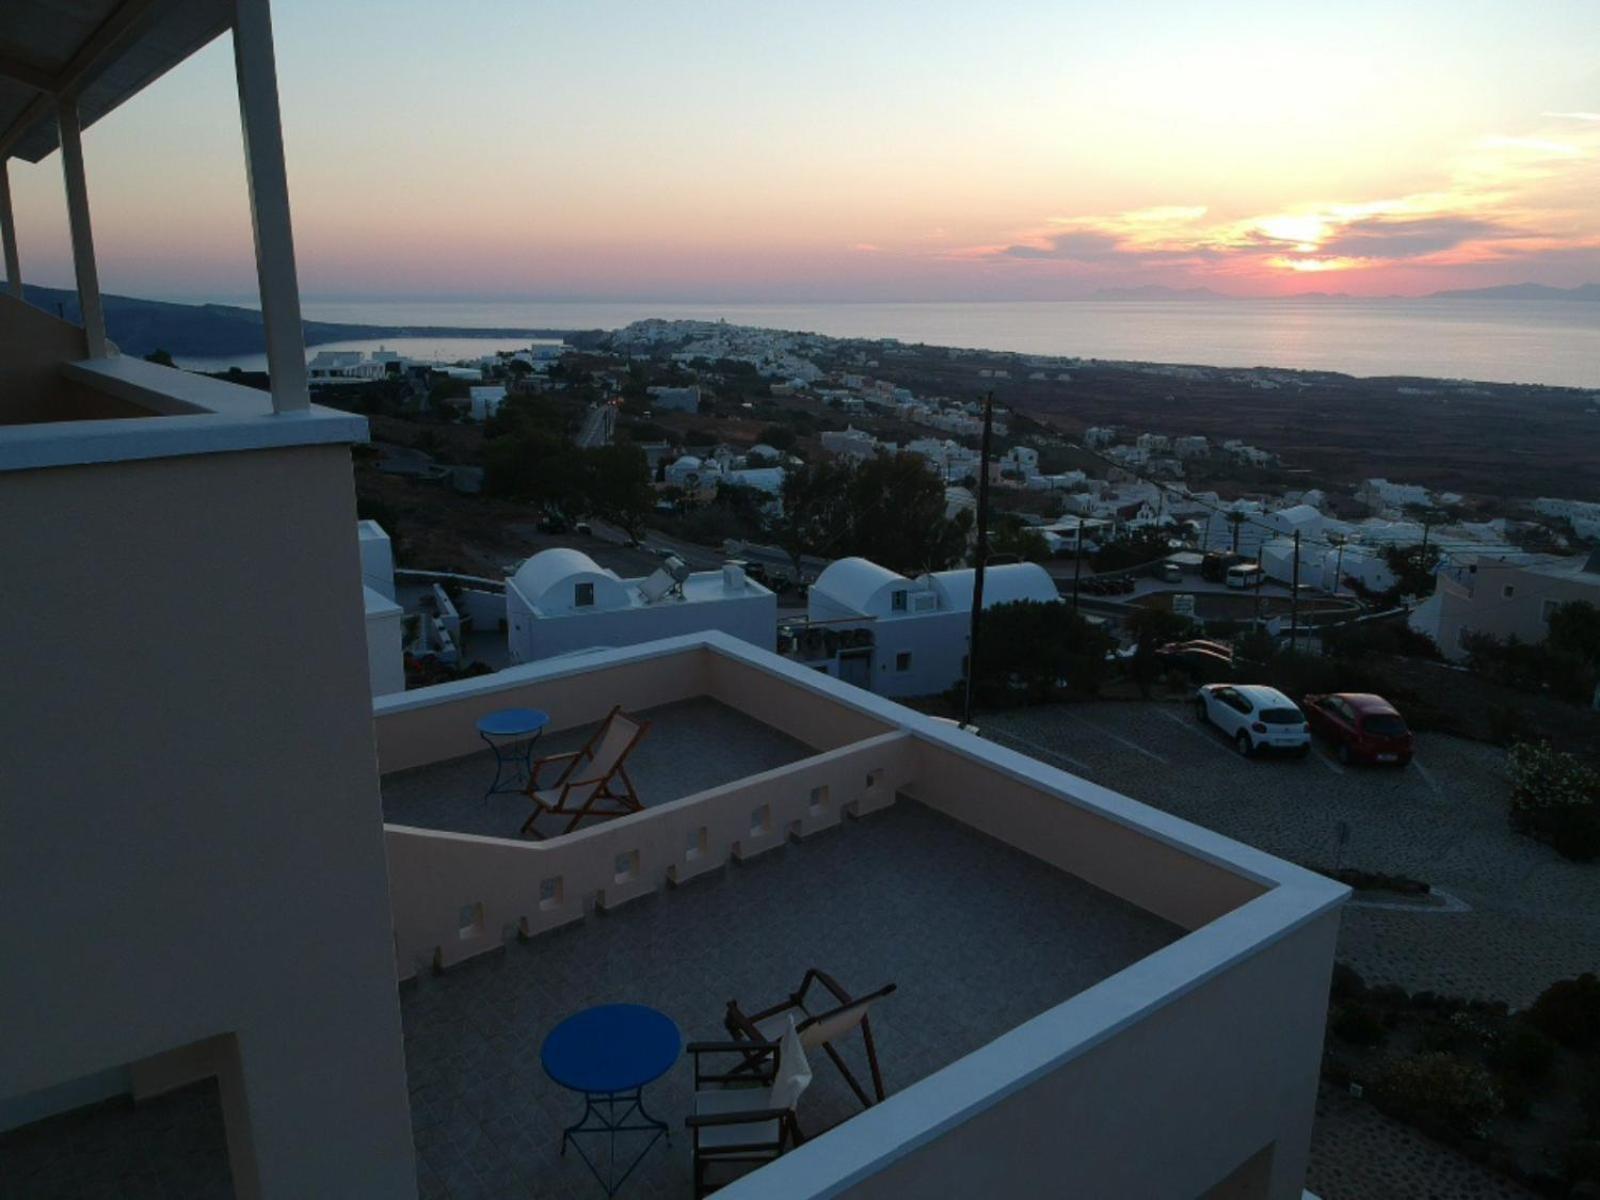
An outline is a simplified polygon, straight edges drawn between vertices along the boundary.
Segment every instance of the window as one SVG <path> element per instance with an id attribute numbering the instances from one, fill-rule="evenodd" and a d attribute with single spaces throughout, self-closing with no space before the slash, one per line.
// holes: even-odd
<path id="1" fill-rule="evenodd" d="M 891 595 L 891 610 L 897 612 L 903 612 L 907 610 L 907 593 L 904 589 L 894 591 Z"/>
<path id="2" fill-rule="evenodd" d="M 1502 597 L 1507 599 L 1512 598 L 1515 594 L 1515 585 L 1507 584 L 1502 587 Z"/>
<path id="3" fill-rule="evenodd" d="M 909 652 L 900 652 L 896 654 L 895 666 L 896 672 L 905 672 L 911 669 L 912 661 L 912 654 Z"/>
<path id="4" fill-rule="evenodd" d="M 574 591 L 574 607 L 588 607 L 593 606 L 595 602 L 594 583 L 589 582 L 575 584 Z"/>

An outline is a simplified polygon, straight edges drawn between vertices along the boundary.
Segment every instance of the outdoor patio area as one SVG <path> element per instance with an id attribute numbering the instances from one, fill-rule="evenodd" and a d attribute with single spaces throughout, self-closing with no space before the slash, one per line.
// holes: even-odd
<path id="1" fill-rule="evenodd" d="M 803 759 L 815 752 L 803 743 L 716 700 L 702 697 L 665 705 L 634 714 L 650 721 L 650 728 L 626 761 L 626 768 L 647 808 Z M 528 801 L 516 794 L 484 795 L 495 775 L 495 756 L 486 751 L 382 777 L 384 819 L 386 823 L 491 836 L 516 837 L 531 809 Z M 533 757 L 578 750 L 598 727 L 592 724 L 539 738 Z M 545 818 L 538 831 L 547 836 L 561 832 L 566 822 L 561 818 Z M 541 776 L 541 784 L 549 784 L 559 772 L 559 766 Z"/>
<path id="2" fill-rule="evenodd" d="M 582 1100 L 549 1081 L 539 1064 L 542 1039 L 560 1020 L 591 1005 L 626 1001 L 651 1005 L 673 1018 L 686 1040 L 725 1040 L 721 1016 L 729 998 L 752 1010 L 778 1002 L 816 965 L 859 993 L 893 981 L 899 989 L 875 1007 L 872 1018 L 886 1088 L 892 1095 L 1013 1027 L 1175 940 L 1180 929 L 916 803 L 903 798 L 888 809 L 581 922 L 401 987 L 401 996 L 420 1195 L 431 1198 L 535 1197 L 594 1198 L 605 1194 L 574 1152 L 560 1156 L 561 1130 L 582 1115 Z M 29 1174 L 0 1179 L 0 1196 L 168 1195 L 203 1177 L 207 1195 L 226 1195 L 221 1124 L 211 1091 L 192 1089 L 133 1108 L 121 1102 L 20 1130 L 0 1142 L 9 1161 L 29 1164 Z M 648 1109 L 672 1128 L 672 1143 L 653 1146 L 619 1194 L 626 1197 L 687 1198 L 691 1193 L 686 1114 L 690 1107 L 691 1065 L 686 1057 L 643 1093 Z M 861 1110 L 833 1065 L 819 1052 L 797 1114 L 808 1138 Z M 841 1049 L 860 1079 L 870 1080 L 858 1037 Z M 626 1164 L 640 1145 L 622 1136 L 617 1157 Z"/>
<path id="3" fill-rule="evenodd" d="M 600 1195 L 600 1190 L 573 1152 L 559 1157 L 560 1131 L 582 1113 L 582 1101 L 545 1078 L 538 1056 L 542 1038 L 560 1019 L 591 1005 L 632 1001 L 661 1009 L 677 1023 L 686 1040 L 725 1040 L 721 1017 L 729 998 L 752 1010 L 778 1002 L 816 965 L 859 993 L 893 981 L 899 990 L 875 1007 L 872 1017 L 885 1083 L 891 1094 L 1177 938 L 1179 929 L 911 801 L 903 800 L 883 812 L 555 932 L 437 976 L 424 976 L 403 992 L 407 1059 L 423 1196 Z M 687 1058 L 644 1093 L 649 1110 L 673 1127 L 673 1145 L 652 1148 L 626 1186 L 628 1196 L 687 1197 L 690 1193 L 688 1138 L 682 1122 L 690 1104 L 690 1066 Z M 861 1110 L 839 1073 L 818 1053 L 814 1080 L 798 1107 L 802 1129 L 811 1137 Z M 857 1039 L 843 1050 L 858 1078 L 870 1079 Z M 619 1140 L 619 1159 L 637 1147 Z"/>

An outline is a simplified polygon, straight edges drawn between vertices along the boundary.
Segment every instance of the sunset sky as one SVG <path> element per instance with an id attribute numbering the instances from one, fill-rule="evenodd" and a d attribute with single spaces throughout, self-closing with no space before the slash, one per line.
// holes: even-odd
<path id="1" fill-rule="evenodd" d="M 302 290 L 312 296 L 448 296 L 714 300 L 1069 299 L 1109 286 L 1204 286 L 1241 296 L 1323 290 L 1378 295 L 1531 280 L 1565 286 L 1600 279 L 1600 8 L 1594 0 L 1297 3 L 1181 2 L 810 3 L 451 0 L 275 0 L 276 39 Z M 254 280 L 231 54 L 225 37 L 94 128 L 84 141 L 104 290 L 185 299 L 247 297 Z M 71 283 L 58 159 L 11 166 L 25 276 L 34 283 Z"/>

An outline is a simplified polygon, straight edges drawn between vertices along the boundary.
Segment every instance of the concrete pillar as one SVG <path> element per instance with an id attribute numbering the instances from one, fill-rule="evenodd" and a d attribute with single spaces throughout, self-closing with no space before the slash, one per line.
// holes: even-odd
<path id="1" fill-rule="evenodd" d="M 269 0 L 235 0 L 234 50 L 256 258 L 273 408 L 279 414 L 308 410 L 309 398 L 301 313 L 293 245 L 271 25 Z"/>
<path id="2" fill-rule="evenodd" d="M 23 283 L 20 269 L 14 216 L 9 185 L 8 168 L 9 158 L 0 155 L 0 240 L 3 244 L 4 263 L 9 292 L 20 300 L 23 296 Z"/>
<path id="3" fill-rule="evenodd" d="M 102 358 L 108 354 L 105 326 L 93 245 L 81 142 L 79 119 L 75 97 L 57 97 L 58 125 L 75 274 L 89 357 Z"/>

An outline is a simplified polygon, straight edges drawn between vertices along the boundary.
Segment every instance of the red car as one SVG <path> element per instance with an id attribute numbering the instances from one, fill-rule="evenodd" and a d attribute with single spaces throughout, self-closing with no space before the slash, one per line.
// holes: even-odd
<path id="1" fill-rule="evenodd" d="M 1361 762 L 1405 767 L 1412 759 L 1414 752 L 1414 736 L 1397 710 L 1381 696 L 1362 692 L 1304 696 L 1302 707 L 1313 733 L 1323 736 L 1334 744 L 1336 756 L 1341 763 Z"/>

